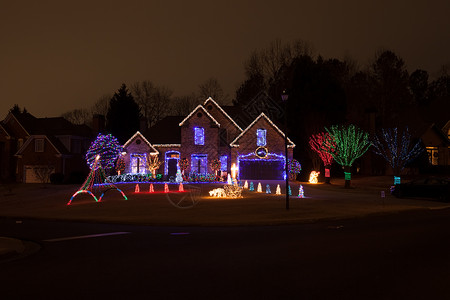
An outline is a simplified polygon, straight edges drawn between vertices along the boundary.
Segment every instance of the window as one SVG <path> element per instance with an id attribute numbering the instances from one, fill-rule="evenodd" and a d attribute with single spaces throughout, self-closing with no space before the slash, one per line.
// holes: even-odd
<path id="1" fill-rule="evenodd" d="M 195 172 L 199 174 L 206 174 L 207 172 L 207 154 L 192 154 L 191 157 L 191 172 Z"/>
<path id="2" fill-rule="evenodd" d="M 262 146 L 266 146 L 266 130 L 264 129 L 257 129 L 257 146 L 261 147 Z"/>
<path id="3" fill-rule="evenodd" d="M 44 152 L 44 139 L 35 139 L 35 152 Z"/>
<path id="4" fill-rule="evenodd" d="M 147 159 L 145 154 L 137 153 L 135 153 L 131 155 L 131 173 L 137 173 L 144 174 L 146 173 L 147 163 Z"/>
<path id="5" fill-rule="evenodd" d="M 194 127 L 194 144 L 197 145 L 204 145 L 204 128 L 202 127 Z"/>
<path id="6" fill-rule="evenodd" d="M 438 157 L 439 159 L 438 147 L 426 147 L 427 152 L 429 160 L 429 162 L 433 165 L 438 165 Z"/>
<path id="7" fill-rule="evenodd" d="M 226 155 L 222 155 L 220 158 L 221 166 L 221 171 L 226 172 L 227 172 L 227 157 Z"/>

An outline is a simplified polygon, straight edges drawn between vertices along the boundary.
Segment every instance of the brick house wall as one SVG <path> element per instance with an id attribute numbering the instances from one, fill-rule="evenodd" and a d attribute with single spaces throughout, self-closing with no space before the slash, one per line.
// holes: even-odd
<path id="1" fill-rule="evenodd" d="M 180 158 L 187 158 L 191 164 L 191 154 L 207 154 L 208 163 L 207 164 L 207 172 L 212 173 L 210 166 L 210 162 L 214 159 L 219 158 L 219 126 L 208 116 L 201 110 L 197 110 L 181 127 L 181 139 Z M 194 127 L 204 127 L 204 145 L 195 145 L 194 140 Z M 190 173 L 191 167 L 190 165 L 186 171 L 186 172 Z"/>

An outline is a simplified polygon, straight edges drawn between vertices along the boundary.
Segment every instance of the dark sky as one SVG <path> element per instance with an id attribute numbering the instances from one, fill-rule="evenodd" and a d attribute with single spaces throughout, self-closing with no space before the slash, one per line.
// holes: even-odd
<path id="1" fill-rule="evenodd" d="M 308 1 L 294 0 L 260 1 L 194 1 L 129 1 L 83 1 L 4 1 L 0 4 L 0 85 L 2 92 L 0 107 L 0 119 L 16 103 L 38 117 L 56 116 L 71 109 L 91 106 L 100 96 L 116 91 L 122 83 L 131 84 L 137 81 L 150 80 L 159 85 L 165 85 L 174 90 L 174 95 L 183 95 L 197 90 L 199 84 L 211 77 L 216 77 L 231 98 L 237 86 L 244 78 L 243 64 L 252 50 L 266 47 L 276 39 L 288 42 L 298 39 L 308 41 L 321 56 L 341 58 L 348 55 L 357 60 L 361 66 L 365 66 L 379 49 L 391 49 L 406 61 L 410 72 L 418 68 L 426 69 L 433 76 L 443 64 L 450 63 L 450 0 L 373 1 L 355 0 L 322 0 Z"/>

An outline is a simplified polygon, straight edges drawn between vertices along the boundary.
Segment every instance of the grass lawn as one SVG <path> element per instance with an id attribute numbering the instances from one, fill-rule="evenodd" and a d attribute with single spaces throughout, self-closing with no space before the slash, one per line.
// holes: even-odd
<path id="1" fill-rule="evenodd" d="M 119 192 L 112 190 L 107 192 L 101 202 L 97 202 L 87 194 L 81 194 L 74 198 L 71 205 L 67 205 L 71 195 L 79 189 L 78 185 L 15 184 L 8 186 L 0 186 L 0 216 L 19 218 L 37 218 L 61 220 L 91 221 L 95 222 L 168 226 L 217 226 L 290 224 L 312 222 L 322 219 L 334 219 L 359 217 L 370 214 L 389 213 L 412 209 L 433 209 L 449 207 L 447 204 L 423 199 L 398 199 L 388 194 L 393 177 L 387 176 L 354 178 L 352 181 L 353 189 L 343 189 L 343 179 L 333 179 L 331 185 L 321 184 L 313 185 L 302 182 L 292 182 L 292 193 L 289 212 L 285 207 L 285 195 L 275 195 L 276 185 L 280 184 L 284 193 L 284 182 L 262 181 L 263 192 L 267 184 L 270 184 L 271 194 L 252 192 L 244 190 L 242 198 L 232 199 L 223 198 L 219 199 L 210 197 L 209 191 L 224 184 L 184 184 L 185 193 L 176 192 L 179 186 L 173 184 L 169 185 L 170 193 L 163 193 L 164 187 L 161 183 L 154 185 L 155 193 L 148 193 L 149 183 L 139 184 L 141 193 L 135 193 L 135 184 L 117 184 L 118 188 L 124 191 L 129 200 L 125 200 Z M 304 188 L 305 198 L 297 198 L 300 183 Z M 381 198 L 381 191 L 385 192 L 386 198 Z M 95 196 L 99 197 L 101 193 L 97 192 Z M 256 190 L 257 181 L 254 185 Z"/>

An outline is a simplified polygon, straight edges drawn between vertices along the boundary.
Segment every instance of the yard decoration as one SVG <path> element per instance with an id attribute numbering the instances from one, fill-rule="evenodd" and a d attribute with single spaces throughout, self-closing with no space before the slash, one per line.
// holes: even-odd
<path id="1" fill-rule="evenodd" d="M 289 196 L 292 196 L 291 187 L 289 184 L 288 188 L 288 192 Z"/>
<path id="2" fill-rule="evenodd" d="M 246 180 L 244 184 L 244 189 L 248 189 L 248 183 Z"/>
<path id="3" fill-rule="evenodd" d="M 167 193 L 169 192 L 169 188 L 167 183 L 165 183 L 164 188 L 164 192 Z"/>
<path id="4" fill-rule="evenodd" d="M 320 172 L 313 171 L 310 173 L 309 182 L 309 183 L 316 184 L 318 183 L 318 177 L 320 173 Z"/>
<path id="5" fill-rule="evenodd" d="M 329 134 L 326 143 L 331 147 L 328 149 L 323 149 L 330 154 L 336 162 L 344 167 L 345 181 L 345 188 L 350 188 L 351 176 L 351 167 L 356 159 L 362 156 L 367 151 L 371 144 L 368 137 L 368 133 L 354 125 L 342 126 L 344 125 L 334 125 L 329 129 L 325 128 Z"/>
<path id="6" fill-rule="evenodd" d="M 220 159 L 213 159 L 210 164 L 211 170 L 213 170 L 214 173 L 216 177 L 216 180 L 219 180 L 220 177 L 219 172 L 221 168 L 221 163 Z"/>
<path id="7" fill-rule="evenodd" d="M 135 189 L 135 193 L 139 193 L 140 192 L 140 188 L 138 184 L 136 184 Z"/>
<path id="8" fill-rule="evenodd" d="M 250 191 L 254 191 L 254 186 L 253 182 L 250 182 L 249 192 Z"/>
<path id="9" fill-rule="evenodd" d="M 257 188 L 257 192 L 261 193 L 262 191 L 262 187 L 260 182 L 259 181 Z"/>
<path id="10" fill-rule="evenodd" d="M 297 176 L 301 171 L 302 170 L 301 165 L 296 159 L 288 159 L 288 163 L 289 179 L 291 180 L 295 180 Z"/>
<path id="11" fill-rule="evenodd" d="M 149 154 L 147 155 L 147 159 L 146 161 L 148 170 L 151 172 L 153 178 L 156 178 L 156 170 L 159 169 L 159 168 L 163 162 L 159 161 L 158 155 L 153 154 Z"/>
<path id="12" fill-rule="evenodd" d="M 125 169 L 125 162 L 123 158 L 124 157 L 120 155 L 117 160 L 116 165 L 116 170 L 119 176 Z"/>
<path id="13" fill-rule="evenodd" d="M 281 195 L 281 188 L 279 184 L 278 183 L 276 190 L 276 195 Z"/>
<path id="14" fill-rule="evenodd" d="M 301 184 L 299 187 L 299 192 L 298 197 L 300 198 L 304 198 L 304 192 L 303 187 Z"/>
<path id="15" fill-rule="evenodd" d="M 209 192 L 209 193 L 211 197 L 220 198 L 226 197 L 226 194 L 224 189 L 222 188 L 217 188 L 215 189 L 214 189 L 210 191 Z"/>
<path id="16" fill-rule="evenodd" d="M 232 181 L 231 176 L 232 175 L 228 174 L 227 179 L 227 184 L 230 185 L 232 184 Z"/>
<path id="17" fill-rule="evenodd" d="M 266 193 L 269 194 L 271 193 L 270 186 L 268 183 L 266 186 Z"/>
<path id="18" fill-rule="evenodd" d="M 97 155 L 91 168 L 91 170 L 85 181 L 82 185 L 78 190 L 78 191 L 74 193 L 67 204 L 70 205 L 73 200 L 76 196 L 80 194 L 85 193 L 89 194 L 96 202 L 100 202 L 107 191 L 115 189 L 121 193 L 125 200 L 128 200 L 124 193 L 108 180 L 100 162 L 100 155 Z M 101 195 L 98 199 L 95 195 L 93 189 L 102 191 Z"/>
<path id="19" fill-rule="evenodd" d="M 152 183 L 151 183 L 149 187 L 149 193 L 153 193 L 154 191 L 154 187 Z"/>
<path id="20" fill-rule="evenodd" d="M 389 164 L 393 171 L 394 177 L 394 185 L 400 184 L 400 177 L 402 172 L 407 164 L 417 158 L 422 151 L 424 150 L 420 143 L 420 139 L 414 146 L 411 146 L 411 135 L 407 127 L 406 127 L 403 133 L 399 133 L 397 128 L 382 129 L 381 133 L 374 136 L 372 140 L 373 152 L 383 157 Z"/>
<path id="21" fill-rule="evenodd" d="M 91 170 L 95 166 L 101 165 L 105 169 L 109 169 L 113 168 L 119 156 L 123 149 L 119 142 L 115 137 L 110 134 L 104 135 L 98 134 L 97 138 L 92 142 L 89 148 L 86 153 L 85 157 L 88 164 Z M 100 161 L 99 164 L 96 164 L 96 160 L 98 155 Z"/>
<path id="22" fill-rule="evenodd" d="M 324 165 L 325 169 L 325 183 L 330 184 L 330 168 L 333 161 L 333 156 L 329 153 L 334 151 L 333 149 L 336 145 L 335 143 L 328 133 L 320 132 L 322 133 L 314 134 L 309 138 L 309 144 L 312 150 L 313 150 L 318 154 Z"/>
<path id="23" fill-rule="evenodd" d="M 184 189 L 183 184 L 181 181 L 179 184 L 179 192 L 184 192 Z"/>
<path id="24" fill-rule="evenodd" d="M 180 170 L 182 173 L 182 175 L 185 175 L 184 172 L 189 166 L 189 160 L 187 158 L 183 158 L 179 160 L 179 166 Z"/>
<path id="25" fill-rule="evenodd" d="M 182 183 L 183 182 L 183 178 L 180 170 L 177 170 L 176 177 L 175 181 L 178 183 Z"/>

